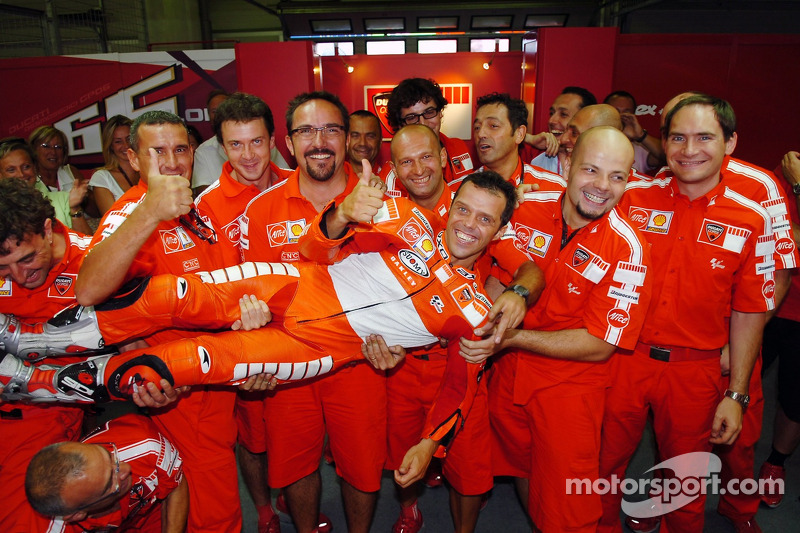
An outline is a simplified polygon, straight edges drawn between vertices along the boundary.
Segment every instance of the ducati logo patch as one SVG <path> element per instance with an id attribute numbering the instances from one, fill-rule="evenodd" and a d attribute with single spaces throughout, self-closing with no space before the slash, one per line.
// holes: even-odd
<path id="1" fill-rule="evenodd" d="M 62 296 L 66 295 L 69 291 L 73 284 L 73 278 L 66 276 L 58 276 L 55 280 L 53 285 L 57 292 Z"/>
<path id="2" fill-rule="evenodd" d="M 722 235 L 724 234 L 725 228 L 719 224 L 713 223 L 706 223 L 705 228 L 705 232 L 706 236 L 710 242 L 714 242 L 716 240 Z"/>
<path id="3" fill-rule="evenodd" d="M 579 248 L 575 250 L 572 259 L 572 266 L 577 268 L 582 265 L 588 260 L 589 260 L 590 256 L 585 250 Z"/>

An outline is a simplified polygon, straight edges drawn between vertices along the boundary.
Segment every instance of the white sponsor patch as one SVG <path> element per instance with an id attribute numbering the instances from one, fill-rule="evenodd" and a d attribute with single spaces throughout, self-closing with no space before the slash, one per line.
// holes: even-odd
<path id="1" fill-rule="evenodd" d="M 398 257 L 401 263 L 407 268 L 418 275 L 428 278 L 430 273 L 424 260 L 420 255 L 410 250 L 400 250 L 398 253 Z"/>
<path id="2" fill-rule="evenodd" d="M 637 286 L 642 286 L 644 282 L 647 268 L 643 265 L 620 261 L 618 263 L 613 276 L 613 281 L 624 284 L 631 284 Z"/>
<path id="3" fill-rule="evenodd" d="M 639 292 L 631 291 L 612 286 L 609 288 L 608 295 L 610 297 L 617 300 L 622 300 L 630 302 L 636 304 L 639 302 Z"/>
<path id="4" fill-rule="evenodd" d="M 763 257 L 770 256 L 774 255 L 775 251 L 775 241 L 773 235 L 763 235 L 757 239 L 756 249 L 755 250 L 756 256 Z"/>

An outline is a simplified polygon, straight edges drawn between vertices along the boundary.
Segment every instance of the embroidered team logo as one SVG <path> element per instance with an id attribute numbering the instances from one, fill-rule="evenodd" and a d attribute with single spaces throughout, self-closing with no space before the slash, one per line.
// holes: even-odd
<path id="1" fill-rule="evenodd" d="M 741 253 L 747 239 L 751 234 L 750 230 L 708 219 L 704 219 L 697 240 L 699 242 L 716 246 L 735 253 Z M 768 241 L 772 236 L 770 235 Z"/>
<path id="2" fill-rule="evenodd" d="M 450 159 L 455 168 L 460 172 L 465 171 L 472 170 L 473 168 L 472 162 L 469 154 L 463 154 Z"/>
<path id="3" fill-rule="evenodd" d="M 234 245 L 238 245 L 240 241 L 241 237 L 241 229 L 239 224 L 239 220 L 237 219 L 228 224 L 222 228 L 222 232 L 230 243 Z"/>
<path id="4" fill-rule="evenodd" d="M 398 257 L 401 263 L 407 268 L 418 275 L 427 278 L 430 274 L 425 261 L 416 253 L 410 250 L 402 250 L 398 252 Z"/>
<path id="5" fill-rule="evenodd" d="M 271 247 L 281 246 L 289 244 L 295 244 L 299 239 L 305 226 L 305 219 L 300 219 L 296 220 L 290 220 L 268 225 L 267 230 L 268 240 Z"/>
<path id="6" fill-rule="evenodd" d="M 782 255 L 788 255 L 792 253 L 795 248 L 795 244 L 793 240 L 788 238 L 781 238 L 775 243 L 775 248 L 778 253 Z"/>
<path id="7" fill-rule="evenodd" d="M 473 327 L 479 325 L 485 318 L 489 314 L 490 304 L 482 298 L 477 298 L 477 293 L 473 294 L 472 290 L 468 284 L 464 283 L 451 291 L 450 294 L 459 307 L 463 315 Z"/>
<path id="8" fill-rule="evenodd" d="M 707 238 L 709 242 L 713 242 L 717 240 L 720 236 L 724 234 L 725 229 L 722 225 L 713 223 L 705 223 L 705 233 Z"/>
<path id="9" fill-rule="evenodd" d="M 438 314 L 442 314 L 444 307 L 444 303 L 439 295 L 434 295 L 429 302 L 431 306 L 433 306 Z"/>
<path id="10" fill-rule="evenodd" d="M 668 233 L 669 229 L 674 213 L 669 211 L 663 211 L 632 206 L 629 210 L 628 216 L 632 223 L 641 231 L 663 234 Z"/>
<path id="11" fill-rule="evenodd" d="M 170 254 L 180 252 L 194 247 L 195 245 L 183 227 L 176 227 L 170 230 L 160 230 L 160 235 L 164 249 L 165 254 Z"/>
<path id="12" fill-rule="evenodd" d="M 473 298 L 472 293 L 470 289 L 465 287 L 458 293 L 457 300 L 461 303 L 465 303 L 471 301 Z"/>
<path id="13" fill-rule="evenodd" d="M 398 232 L 398 235 L 405 241 L 410 244 L 413 244 L 423 236 L 424 232 L 420 224 L 416 221 L 412 219 L 407 222 Z"/>
<path id="14" fill-rule="evenodd" d="M 767 280 L 762 286 L 762 294 L 766 299 L 770 299 L 774 298 L 775 294 L 775 284 L 774 280 Z"/>
<path id="15" fill-rule="evenodd" d="M 12 296 L 13 290 L 12 280 L 9 278 L 4 278 L 2 283 L 0 285 L 0 297 L 5 296 Z"/>
<path id="16" fill-rule="evenodd" d="M 614 308 L 609 311 L 607 315 L 607 321 L 610 326 L 619 329 L 626 327 L 629 323 L 630 317 L 627 311 L 623 309 L 618 308 Z"/>
<path id="17" fill-rule="evenodd" d="M 578 268 L 587 262 L 591 258 L 590 254 L 586 251 L 578 247 L 574 252 L 571 263 L 574 268 Z"/>
<path id="18" fill-rule="evenodd" d="M 55 278 L 53 283 L 48 290 L 48 297 L 54 298 L 75 299 L 74 290 L 74 283 L 76 278 L 76 274 L 61 274 Z"/>
<path id="19" fill-rule="evenodd" d="M 53 285 L 59 295 L 64 296 L 69 292 L 73 285 L 73 279 L 68 276 L 59 275 L 55 280 Z"/>

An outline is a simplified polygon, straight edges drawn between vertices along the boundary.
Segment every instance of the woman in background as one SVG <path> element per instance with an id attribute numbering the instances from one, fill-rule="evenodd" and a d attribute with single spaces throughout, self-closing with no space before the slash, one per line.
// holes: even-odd
<path id="1" fill-rule="evenodd" d="M 130 188 L 137 184 L 139 180 L 139 173 L 132 168 L 128 159 L 129 137 L 132 122 L 129 118 L 122 115 L 115 115 L 108 120 L 101 131 L 102 149 L 105 165 L 94 172 L 90 181 L 96 203 L 101 216 L 105 214 L 112 204 Z"/>

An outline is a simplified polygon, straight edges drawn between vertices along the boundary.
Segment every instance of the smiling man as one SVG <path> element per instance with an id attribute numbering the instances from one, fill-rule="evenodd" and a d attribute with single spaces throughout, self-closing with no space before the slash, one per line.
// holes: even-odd
<path id="1" fill-rule="evenodd" d="M 633 218 L 651 246 L 654 301 L 633 354 L 617 358 L 613 386 L 608 394 L 601 452 L 601 476 L 622 475 L 638 443 L 650 411 L 661 458 L 666 461 L 691 452 L 710 452 L 713 444 L 734 444 L 742 428 L 742 416 L 750 401 L 751 374 L 758 355 L 766 313 L 776 306 L 775 238 L 768 210 L 738 189 L 745 177 L 735 175 L 742 167 L 729 157 L 737 146 L 736 117 L 728 101 L 705 95 L 692 95 L 680 101 L 665 115 L 663 141 L 669 169 L 659 173 L 657 179 L 633 182 L 623 198 L 621 208 Z M 705 494 L 662 516 L 664 524 L 671 531 L 699 532 L 703 530 Z M 604 514 L 599 531 L 620 531 L 619 515 L 621 496 L 603 495 Z M 727 390 L 720 391 L 720 356 L 727 343 L 730 355 L 730 375 Z M 759 531 L 748 523 L 738 531 Z"/>
<path id="2" fill-rule="evenodd" d="M 575 478 L 597 479 L 599 467 L 599 443 L 604 400 L 611 373 L 609 359 L 617 348 L 631 349 L 635 346 L 649 300 L 650 284 L 647 272 L 650 257 L 643 239 L 615 206 L 623 195 L 634 152 L 626 136 L 612 127 L 597 127 L 583 133 L 575 147 L 566 191 L 529 192 L 510 222 L 517 237 L 512 245 L 528 252 L 544 271 L 546 286 L 538 302 L 530 310 L 523 321 L 524 329 L 507 330 L 501 339 L 461 340 L 462 354 L 475 363 L 505 348 L 515 349 L 496 361 L 489 387 L 490 418 L 492 425 L 494 474 L 528 479 L 527 510 L 537 528 L 543 531 L 571 531 L 594 532 L 602 512 L 599 495 L 567 495 L 564 491 L 565 480 Z"/>
<path id="3" fill-rule="evenodd" d="M 163 111 L 149 111 L 136 118 L 131 127 L 129 157 L 131 164 L 140 174 L 140 182 L 119 198 L 102 219 L 82 266 L 74 288 L 79 303 L 94 305 L 105 300 L 131 279 L 162 273 L 179 274 L 228 266 L 215 236 L 199 217 L 187 216 L 193 213 L 191 187 L 193 155 L 186 128 L 179 116 Z M 234 450 L 237 429 L 233 417 L 234 392 L 197 387 L 168 409 L 152 409 L 154 423 L 183 450 L 191 500 L 188 529 L 235 530 L 242 528 Z M 144 340 L 150 345 L 197 334 L 192 332 L 160 331 Z M 217 480 L 211 492 L 203 481 L 210 478 Z"/>
<path id="4" fill-rule="evenodd" d="M 382 131 L 380 121 L 377 116 L 366 110 L 358 110 L 350 114 L 349 121 L 349 133 L 347 145 L 348 162 L 352 165 L 354 170 L 358 173 L 362 172 L 362 160 L 366 159 L 371 164 L 373 174 L 380 174 L 381 167 L 377 163 L 382 141 Z"/>

